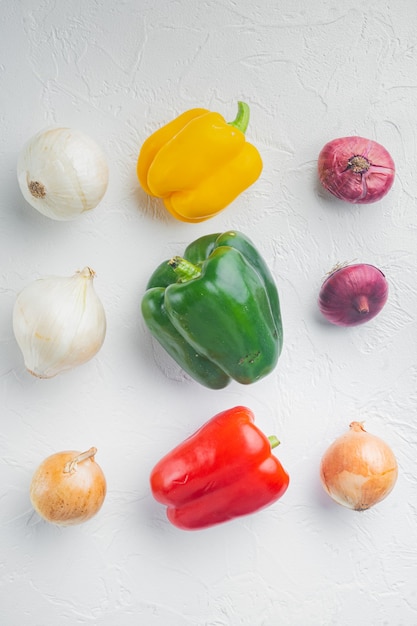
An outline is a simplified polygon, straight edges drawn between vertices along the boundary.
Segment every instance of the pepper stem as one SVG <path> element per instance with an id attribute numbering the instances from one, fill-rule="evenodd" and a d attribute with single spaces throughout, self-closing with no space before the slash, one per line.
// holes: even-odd
<path id="1" fill-rule="evenodd" d="M 238 129 L 243 133 L 245 133 L 247 129 L 249 123 L 250 113 L 249 106 L 245 103 L 241 101 L 238 101 L 238 112 L 236 117 L 234 121 L 227 123 L 230 125 Z"/>
<path id="2" fill-rule="evenodd" d="M 271 446 L 271 450 L 279 445 L 280 445 L 280 441 L 278 439 L 275 435 L 272 435 L 268 437 Z"/>
<path id="3" fill-rule="evenodd" d="M 201 275 L 201 269 L 189 261 L 179 256 L 175 256 L 168 261 L 168 265 L 170 265 L 177 275 L 182 282 L 185 282 L 192 279 L 197 278 Z"/>
<path id="4" fill-rule="evenodd" d="M 71 460 L 67 462 L 63 469 L 64 473 L 70 473 L 76 470 L 77 464 L 89 458 L 94 457 L 98 450 L 94 447 L 91 447 L 90 449 L 78 455 Z"/>

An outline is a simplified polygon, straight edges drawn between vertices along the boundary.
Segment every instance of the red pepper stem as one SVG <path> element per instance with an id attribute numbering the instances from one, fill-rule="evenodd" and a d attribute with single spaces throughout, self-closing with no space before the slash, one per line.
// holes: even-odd
<path id="1" fill-rule="evenodd" d="M 280 440 L 279 442 L 278 438 L 274 435 L 268 437 L 271 446 L 271 450 L 279 445 L 280 445 Z"/>
<path id="2" fill-rule="evenodd" d="M 243 133 L 245 133 L 247 129 L 249 123 L 250 113 L 249 107 L 245 102 L 238 101 L 238 112 L 236 117 L 234 121 L 227 123 L 230 125 L 238 129 Z"/>
<path id="3" fill-rule="evenodd" d="M 181 281 L 184 282 L 197 278 L 201 275 L 201 269 L 197 266 L 193 264 L 189 261 L 179 256 L 176 256 L 168 261 L 168 265 L 170 265 L 173 269 Z"/>

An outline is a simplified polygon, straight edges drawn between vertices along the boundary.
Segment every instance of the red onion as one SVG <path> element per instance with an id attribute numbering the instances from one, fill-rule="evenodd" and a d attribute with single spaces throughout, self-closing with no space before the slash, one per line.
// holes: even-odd
<path id="1" fill-rule="evenodd" d="M 319 178 L 324 187 L 335 196 L 348 202 L 362 204 L 376 202 L 386 195 L 394 182 L 395 168 L 394 162 L 387 150 L 377 142 L 356 136 L 335 139 L 324 146 L 319 154 L 318 163 Z"/>
<path id="2" fill-rule="evenodd" d="M 361 324 L 373 318 L 380 312 L 387 300 L 388 294 L 388 283 L 382 271 L 372 265 L 366 264 L 353 264 L 335 268 L 323 283 L 320 290 L 318 303 L 321 312 L 327 320 L 334 324 L 342 326 L 353 326 Z"/>

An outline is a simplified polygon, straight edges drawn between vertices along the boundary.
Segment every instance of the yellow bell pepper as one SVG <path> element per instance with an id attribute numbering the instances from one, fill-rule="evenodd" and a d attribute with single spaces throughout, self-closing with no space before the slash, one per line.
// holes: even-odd
<path id="1" fill-rule="evenodd" d="M 187 222 L 199 222 L 209 219 L 221 211 L 241 193 L 256 181 L 262 170 L 262 161 L 258 150 L 245 140 L 245 133 L 249 120 L 249 106 L 239 101 L 237 118 L 228 124 L 219 113 L 197 108 L 185 112 L 147 138 L 140 151 L 137 164 L 137 176 L 142 187 L 149 195 L 163 199 L 164 205 L 175 218 Z"/>

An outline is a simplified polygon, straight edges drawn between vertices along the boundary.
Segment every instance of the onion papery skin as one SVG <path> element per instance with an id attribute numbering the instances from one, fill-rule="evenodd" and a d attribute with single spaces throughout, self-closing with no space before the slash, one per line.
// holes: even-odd
<path id="1" fill-rule="evenodd" d="M 31 375 L 43 379 L 48 379 L 87 362 L 95 356 L 102 347 L 106 334 L 106 314 L 102 303 L 95 291 L 93 284 L 95 273 L 91 268 L 86 267 L 69 277 L 51 276 L 38 279 L 22 289 L 16 299 L 13 311 L 13 329 L 16 340 L 24 359 L 25 367 Z"/>
<path id="2" fill-rule="evenodd" d="M 35 471 L 30 486 L 30 497 L 34 510 L 45 520 L 60 526 L 68 526 L 82 523 L 92 518 L 101 508 L 105 498 L 107 489 L 105 477 L 101 468 L 93 459 L 97 449 L 93 448 L 86 453 L 70 450 L 56 453 L 46 458 Z M 89 456 L 76 464 L 72 471 L 66 471 L 66 465 L 82 454 Z"/>
<path id="3" fill-rule="evenodd" d="M 62 221 L 72 220 L 84 212 L 95 208 L 102 199 L 108 187 L 109 171 L 105 155 L 93 139 L 80 131 L 63 127 L 43 130 L 30 138 L 23 148 L 18 158 L 17 175 L 19 186 L 26 201 L 43 215 L 52 219 Z"/>
<path id="4" fill-rule="evenodd" d="M 321 460 L 320 469 L 320 477 L 323 488 L 334 501 L 348 508 L 358 511 L 367 510 L 387 497 L 394 487 L 398 476 L 398 465 L 394 454 L 390 447 L 380 438 L 365 431 L 362 422 L 352 422 L 348 431 L 335 440 L 325 452 Z"/>
<path id="5" fill-rule="evenodd" d="M 375 317 L 383 308 L 388 298 L 389 287 L 385 276 L 381 270 L 371 264 L 351 264 L 337 269 L 330 274 L 323 283 L 319 292 L 318 305 L 321 312 L 326 319 L 333 324 L 341 326 L 356 326 L 364 323 Z"/>
<path id="6" fill-rule="evenodd" d="M 357 136 L 350 136 L 332 140 L 323 147 L 318 158 L 318 170 L 319 178 L 323 187 L 336 197 L 353 204 L 368 204 L 378 201 L 386 195 L 393 185 L 395 174 L 395 164 L 388 151 L 380 144 L 372 140 Z M 356 162 L 366 164 L 365 168 L 354 164 L 355 157 L 359 157 Z"/>

